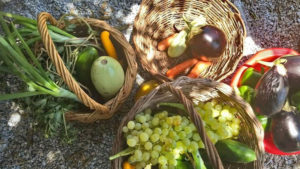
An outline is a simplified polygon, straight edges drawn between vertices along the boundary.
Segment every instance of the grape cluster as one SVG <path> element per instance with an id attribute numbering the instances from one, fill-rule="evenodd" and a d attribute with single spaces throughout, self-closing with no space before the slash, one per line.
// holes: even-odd
<path id="1" fill-rule="evenodd" d="M 177 161 L 181 154 L 189 152 L 198 151 L 199 148 L 204 148 L 204 145 L 197 131 L 195 126 L 187 117 L 178 115 L 169 115 L 167 111 L 162 111 L 153 115 L 151 109 L 146 109 L 145 111 L 136 115 L 134 120 L 128 122 L 122 129 L 127 141 L 128 146 L 134 149 L 134 151 L 127 160 L 131 163 L 135 165 L 136 169 L 144 168 L 148 164 L 154 165 L 158 164 L 160 169 L 175 168 Z M 218 140 L 237 136 L 239 132 L 239 119 L 235 117 L 236 109 L 228 106 L 219 104 L 215 100 L 194 106 L 204 121 L 207 135 L 214 143 Z"/>
<path id="2" fill-rule="evenodd" d="M 218 103 L 216 100 L 214 100 L 204 103 L 200 102 L 195 108 L 198 113 L 204 121 L 206 133 L 212 142 L 215 143 L 219 140 L 225 139 L 238 136 L 240 128 L 240 120 L 237 116 L 237 109 L 228 105 Z"/>
<path id="3" fill-rule="evenodd" d="M 129 121 L 127 125 L 123 127 L 123 131 L 127 139 L 127 145 L 130 147 L 134 147 L 135 149 L 134 153 L 129 157 L 128 161 L 136 166 L 137 169 L 142 168 L 151 163 L 153 165 L 159 164 L 161 169 L 170 168 L 174 168 L 177 163 L 176 159 L 178 159 L 181 153 L 196 151 L 200 148 L 204 147 L 199 135 L 196 130 L 196 128 L 193 123 L 192 124 L 188 118 L 177 115 L 169 116 L 167 111 L 164 111 L 157 113 L 153 116 L 151 114 L 151 109 L 146 109 L 144 113 L 140 113 L 136 115 L 134 121 Z"/>

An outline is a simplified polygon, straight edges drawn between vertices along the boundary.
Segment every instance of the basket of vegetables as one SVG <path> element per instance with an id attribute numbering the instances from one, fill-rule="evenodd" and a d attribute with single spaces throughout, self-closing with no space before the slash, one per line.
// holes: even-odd
<path id="1" fill-rule="evenodd" d="M 270 48 L 258 52 L 254 55 L 241 66 L 234 75 L 231 84 L 232 87 L 234 87 L 236 92 L 252 105 L 254 111 L 264 127 L 265 132 L 264 143 L 265 151 L 269 153 L 280 155 L 291 155 L 300 153 L 300 149 L 299 145 L 300 141 L 300 134 L 299 136 L 300 124 L 299 122 L 300 118 L 300 90 L 299 86 L 300 80 L 300 56 L 296 51 L 286 48 Z"/>
<path id="2" fill-rule="evenodd" d="M 118 30 L 110 26 L 105 22 L 97 19 L 85 18 L 68 14 L 64 15 L 59 21 L 55 20 L 49 13 L 43 12 L 39 14 L 37 21 L 29 18 L 0 11 L 0 21 L 4 36 L 0 35 L 0 71 L 5 73 L 14 75 L 24 82 L 26 87 L 20 92 L 15 92 L 8 94 L 1 95 L 0 100 L 4 100 L 31 97 L 31 99 L 27 99 L 26 103 L 37 112 L 40 112 L 42 121 L 54 131 L 61 124 L 65 124 L 65 119 L 70 120 L 75 120 L 86 123 L 93 122 L 99 119 L 106 119 L 111 117 L 119 108 L 129 95 L 134 83 L 137 71 L 137 67 L 134 50 Z M 55 123 L 48 122 L 53 120 Z M 46 22 L 50 20 L 50 24 Z"/>
<path id="3" fill-rule="evenodd" d="M 124 119 L 122 120 L 116 136 L 111 157 L 113 169 L 123 169 L 132 167 L 137 169 L 144 168 L 197 168 L 195 169 L 212 168 L 218 169 L 227 168 L 263 168 L 263 130 L 259 122 L 252 111 L 251 107 L 233 92 L 232 88 L 225 84 L 205 79 L 193 79 L 186 77 L 180 77 L 174 81 L 165 83 L 157 87 L 147 95 L 138 100 Z"/>
<path id="4" fill-rule="evenodd" d="M 238 63 L 242 56 L 243 46 L 243 42 L 246 35 L 246 31 L 244 23 L 237 8 L 229 0 L 215 0 L 209 1 L 199 0 L 176 0 L 172 1 L 162 0 L 144 0 L 141 4 L 140 9 L 135 19 L 133 33 L 133 42 L 137 53 L 137 57 L 143 69 L 160 81 L 170 81 L 181 75 L 185 75 L 194 78 L 200 77 L 207 78 L 219 81 L 226 78 L 229 74 L 233 73 Z"/>
<path id="5" fill-rule="evenodd" d="M 43 12 L 38 15 L 38 26 L 42 41 L 48 54 L 56 68 L 57 72 L 68 86 L 76 95 L 83 104 L 94 111 L 89 113 L 70 113 L 66 114 L 66 118 L 70 120 L 77 120 L 83 122 L 92 122 L 96 120 L 110 118 L 118 109 L 130 94 L 135 78 L 137 70 L 134 51 L 121 32 L 107 24 L 106 22 L 100 20 L 89 18 L 74 18 L 67 22 L 58 22 L 48 13 Z M 87 45 L 92 48 L 85 48 L 79 55 L 76 62 L 75 69 L 77 68 L 77 79 L 75 79 L 66 67 L 58 52 L 47 28 L 47 21 L 50 21 L 51 25 L 63 27 L 64 25 L 68 25 L 72 27 L 75 34 L 86 36 L 94 34 L 95 37 L 91 38 L 94 41 Z M 81 87 L 80 83 L 83 84 L 90 89 L 99 93 L 102 100 L 102 103 L 93 98 Z M 96 49 L 91 47 L 98 45 L 97 41 L 104 49 L 102 56 L 98 54 Z"/>

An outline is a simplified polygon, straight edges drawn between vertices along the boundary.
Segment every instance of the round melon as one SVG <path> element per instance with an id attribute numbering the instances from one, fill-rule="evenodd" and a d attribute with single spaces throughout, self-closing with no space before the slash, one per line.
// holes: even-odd
<path id="1" fill-rule="evenodd" d="M 124 71 L 120 63 L 115 59 L 111 57 L 107 56 L 101 56 L 93 62 L 91 69 L 91 78 L 92 82 L 99 94 L 105 98 L 110 98 L 114 96 L 120 89 L 123 85 L 124 81 Z"/>

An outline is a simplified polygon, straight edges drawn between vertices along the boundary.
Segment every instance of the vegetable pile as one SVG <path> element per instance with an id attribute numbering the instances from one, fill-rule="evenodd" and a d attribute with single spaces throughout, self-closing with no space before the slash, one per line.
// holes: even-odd
<path id="1" fill-rule="evenodd" d="M 192 78 L 196 78 L 199 77 L 201 73 L 205 70 L 211 65 L 211 61 L 218 59 L 224 52 L 227 42 L 226 36 L 222 30 L 214 26 L 206 24 L 206 19 L 202 16 L 200 16 L 193 21 L 189 21 L 183 16 L 187 26 L 181 31 L 170 36 L 158 43 L 158 50 L 161 51 L 167 50 L 168 56 L 172 58 L 176 58 L 186 53 L 192 57 L 168 70 L 166 74 L 168 78 L 173 79 L 178 75 L 183 73 L 189 69 L 191 69 L 186 75 Z"/>
<path id="2" fill-rule="evenodd" d="M 300 55 L 288 55 L 286 56 L 282 56 L 271 62 L 257 61 L 257 63 L 261 65 L 261 72 L 258 71 L 257 67 L 248 67 L 242 75 L 240 82 L 239 92 L 242 97 L 251 104 L 254 110 L 262 121 L 261 121 L 265 129 L 266 135 L 265 140 L 265 146 L 268 152 L 276 154 L 288 155 L 291 153 L 297 153 L 300 149 L 300 111 L 300 99 L 299 101 L 300 89 L 299 85 L 300 79 Z M 268 146 L 274 144 L 276 148 Z M 273 50 L 279 50 L 278 48 Z M 271 137 L 270 139 L 266 137 Z"/>
<path id="3" fill-rule="evenodd" d="M 24 105 L 27 106 L 36 113 L 35 116 L 39 124 L 45 127 L 45 136 L 57 135 L 61 129 L 65 129 L 65 134 L 68 135 L 67 130 L 71 127 L 66 124 L 64 113 L 73 110 L 87 109 L 81 103 L 75 94 L 67 89 L 61 78 L 55 72 L 55 66 L 51 64 L 49 57 L 42 46 L 41 37 L 38 31 L 36 21 L 25 17 L 8 13 L 0 12 L 0 19 L 1 27 L 4 32 L 4 36 L 0 35 L 0 71 L 5 73 L 14 75 L 24 82 L 28 87 L 19 93 L 4 94 L 0 96 L 0 100 L 5 100 L 22 98 L 32 96 L 23 100 Z M 64 30 L 48 24 L 48 31 L 54 43 L 66 66 L 72 74 L 90 96 L 99 101 L 104 101 L 114 97 L 123 85 L 125 79 L 123 67 L 121 64 L 122 52 L 119 52 L 119 48 L 115 47 L 108 31 L 102 30 L 95 30 L 81 18 L 73 15 L 66 15 L 61 18 L 65 23 Z M 73 24 L 68 17 L 80 19 L 83 24 Z"/>
<path id="4" fill-rule="evenodd" d="M 147 109 L 135 116 L 134 120 L 129 121 L 122 129 L 125 137 L 128 148 L 109 158 L 112 160 L 126 155 L 128 160 L 123 163 L 129 163 L 137 169 L 148 167 L 169 168 L 191 168 L 200 169 L 210 167 L 208 160 L 204 160 L 200 157 L 207 158 L 206 152 L 198 150 L 204 149 L 204 145 L 194 124 L 187 117 L 179 115 L 177 111 L 186 111 L 183 105 L 178 103 L 159 103 L 156 110 Z M 219 103 L 215 100 L 195 105 L 195 108 L 205 123 L 205 129 L 207 134 L 210 139 L 216 146 L 218 152 L 222 160 L 229 162 L 242 163 L 247 163 L 256 160 L 255 152 L 246 145 L 239 142 L 237 140 L 240 129 L 240 120 L 236 116 L 237 111 L 235 108 Z"/>

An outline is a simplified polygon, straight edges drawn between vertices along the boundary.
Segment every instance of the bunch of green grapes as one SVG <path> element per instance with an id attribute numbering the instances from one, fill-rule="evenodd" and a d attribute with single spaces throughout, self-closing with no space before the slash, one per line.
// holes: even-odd
<path id="1" fill-rule="evenodd" d="M 123 132 L 126 138 L 128 147 L 133 147 L 134 151 L 129 158 L 128 161 L 136 166 L 136 169 L 144 168 L 148 164 L 154 165 L 158 164 L 160 169 L 175 168 L 177 161 L 181 154 L 184 154 L 190 152 L 198 151 L 199 148 L 204 148 L 204 145 L 197 131 L 195 126 L 187 117 L 178 115 L 172 115 L 168 116 L 168 111 L 163 111 L 152 115 L 151 109 L 146 109 L 145 111 L 136 115 L 134 120 L 128 122 L 126 126 L 123 127 Z M 236 116 L 237 110 L 232 107 L 218 103 L 216 100 L 212 100 L 212 101 L 195 105 L 195 108 L 204 121 L 206 132 L 211 141 L 215 143 L 219 140 L 235 137 L 239 134 L 240 126 L 240 121 Z"/>
<path id="2" fill-rule="evenodd" d="M 183 116 L 176 115 L 168 116 L 168 111 L 163 111 L 151 116 L 151 109 L 146 109 L 145 111 L 136 115 L 134 120 L 128 122 L 127 126 L 123 126 L 123 131 L 126 137 L 127 143 L 128 146 L 134 148 L 134 153 L 130 156 L 128 160 L 130 163 L 135 165 L 136 169 L 144 168 L 148 164 L 154 165 L 158 164 L 160 169 L 175 168 L 177 161 L 181 154 L 189 152 L 198 151 L 199 148 L 204 148 L 204 146 L 194 124 L 187 118 Z"/>
<path id="3" fill-rule="evenodd" d="M 214 144 L 215 143 L 219 140 L 230 138 L 234 137 L 234 138 L 238 136 L 240 128 L 240 120 L 237 116 L 237 109 L 228 105 L 218 103 L 216 100 L 214 100 L 204 103 L 200 102 L 195 108 L 198 113 L 204 121 L 205 123 L 205 129 L 208 136 L 211 140 Z"/>

